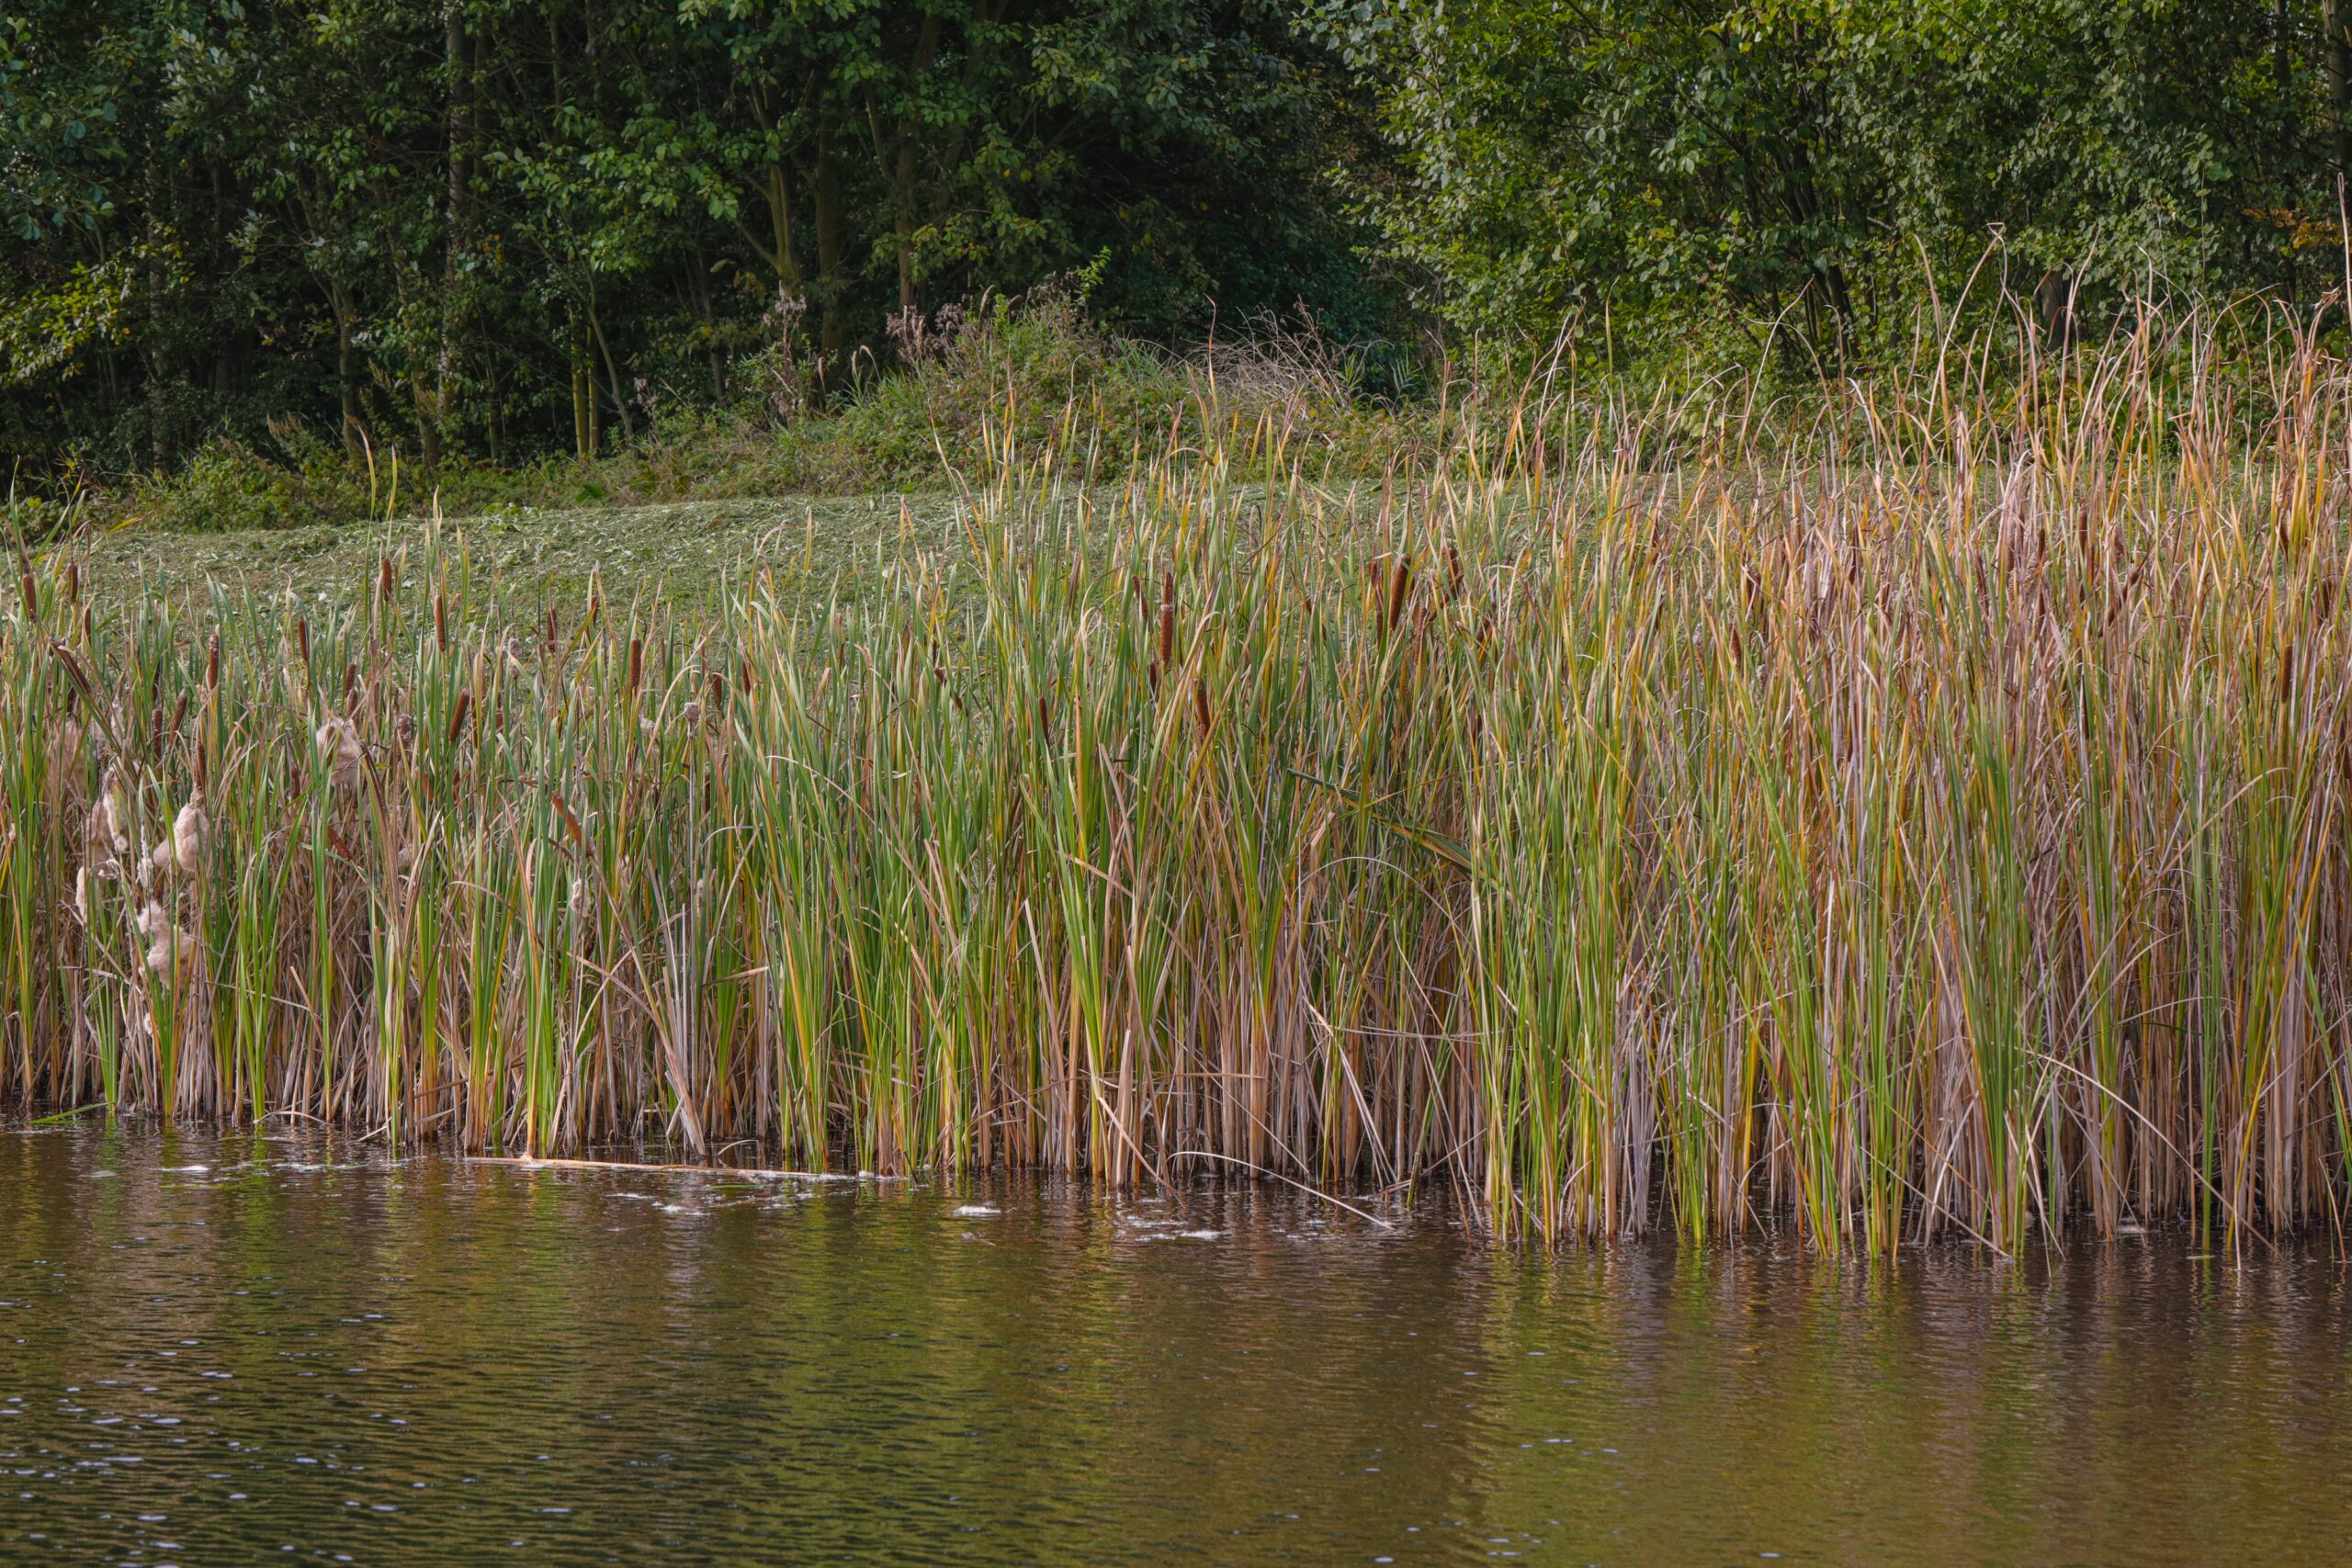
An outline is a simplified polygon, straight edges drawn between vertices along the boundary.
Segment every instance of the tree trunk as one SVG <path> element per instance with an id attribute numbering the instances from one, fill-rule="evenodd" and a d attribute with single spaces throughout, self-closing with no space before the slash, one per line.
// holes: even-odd
<path id="1" fill-rule="evenodd" d="M 341 437 L 348 455 L 356 457 L 362 455 L 365 442 L 356 365 L 354 310 L 346 290 L 338 284 L 330 286 L 330 301 L 335 316 L 337 333 L 337 376 L 341 412 Z"/>
<path id="2" fill-rule="evenodd" d="M 793 242 L 790 191 L 786 170 L 781 164 L 772 164 L 767 172 L 764 195 L 769 210 L 773 243 L 772 263 L 781 288 L 797 294 L 803 287 L 803 276 Z"/>
<path id="3" fill-rule="evenodd" d="M 897 129 L 891 180 L 896 236 L 900 314 L 910 333 L 920 304 L 914 271 L 913 239 L 918 214 L 917 158 L 922 127 L 910 115 L 902 118 Z M 935 62 L 943 24 L 939 13 L 927 11 L 918 36 L 908 80 L 908 96 L 911 101 Z"/>
<path id="4" fill-rule="evenodd" d="M 829 128 L 820 131 L 816 143 L 816 167 L 813 187 L 819 273 L 816 290 L 820 310 L 820 355 L 818 374 L 820 388 L 830 391 L 845 347 L 845 330 L 842 308 L 845 244 L 836 165 L 834 132 Z"/>
<path id="5" fill-rule="evenodd" d="M 594 342 L 604 360 L 614 406 L 622 425 L 624 445 L 634 445 L 633 419 L 629 412 L 628 396 L 618 375 L 617 366 L 592 301 L 589 319 Z"/>
<path id="6" fill-rule="evenodd" d="M 440 434 L 441 418 L 436 392 L 422 370 L 411 374 L 410 382 L 419 443 L 420 468 L 428 476 L 437 471 L 442 451 Z"/>
<path id="7" fill-rule="evenodd" d="M 164 197 L 160 157 L 151 149 L 146 177 L 146 286 L 148 311 L 146 400 L 152 462 L 158 472 L 168 467 L 171 456 L 168 425 L 168 406 L 164 385 L 165 365 L 164 344 L 168 314 L 165 297 L 168 279 L 159 214 Z"/>
<path id="8" fill-rule="evenodd" d="M 2352 177 L 2352 18 L 2347 17 L 2344 0 L 2324 0 L 2324 60 L 2333 122 L 2333 142 L 2339 183 Z"/>
<path id="9" fill-rule="evenodd" d="M 473 68 L 470 50 L 458 0 L 444 0 L 447 104 L 447 209 L 434 418 L 435 453 L 457 405 L 457 389 L 463 351 L 465 274 L 469 269 L 471 216 L 469 158 L 473 134 Z"/>
<path id="10" fill-rule="evenodd" d="M 594 385 L 590 374 L 586 350 L 576 311 L 570 321 L 569 344 L 576 456 L 583 465 L 596 455 L 597 442 Z"/>

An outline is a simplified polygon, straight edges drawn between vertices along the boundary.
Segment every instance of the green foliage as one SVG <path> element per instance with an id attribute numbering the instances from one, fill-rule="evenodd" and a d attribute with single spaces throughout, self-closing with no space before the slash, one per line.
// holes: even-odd
<path id="1" fill-rule="evenodd" d="M 18 239 L 0 271 L 0 446 L 52 468 L 70 453 L 113 472 L 183 462 L 218 434 L 256 443 L 268 419 L 294 414 L 356 451 L 399 446 L 429 469 L 468 454 L 506 467 L 556 451 L 585 458 L 637 444 L 661 411 L 733 406 L 778 345 L 803 384 L 795 412 L 850 398 L 894 357 L 891 333 L 935 332 L 942 304 L 1030 288 L 1085 266 L 1090 310 L 1108 324 L 1161 340 L 1204 336 L 1218 308 L 1250 314 L 1307 307 L 1363 323 L 1371 298 L 1351 255 L 1360 233 L 1325 193 L 1348 105 L 1330 58 L 1269 0 L 635 0 L 591 8 L 564 0 L 32 0 L 0 25 L 0 218 Z"/>
<path id="2" fill-rule="evenodd" d="M 1310 337 L 1260 338 L 1182 356 L 1099 330 L 1069 295 L 1046 289 L 1017 300 L 1000 296 L 971 311 L 947 306 L 896 346 L 899 367 L 850 387 L 828 406 L 806 407 L 769 355 L 745 361 L 738 397 L 725 407 L 666 403 L 632 445 L 587 465 L 560 456 L 503 467 L 452 454 L 428 475 L 392 450 L 349 453 L 298 422 L 274 421 L 261 439 L 211 442 L 173 470 L 83 494 L 83 513 L 93 521 L 200 533 L 327 525 L 430 513 L 456 518 L 507 507 L 559 508 L 789 495 L 866 498 L 888 490 L 950 492 L 984 473 L 1007 446 L 1054 449 L 1100 479 L 1115 479 L 1170 441 L 1204 449 L 1222 442 L 1248 448 L 1263 427 L 1283 426 L 1299 446 L 1374 468 L 1427 443 L 1423 412 L 1385 410 L 1361 395 L 1378 382 L 1374 368 Z"/>
<path id="3" fill-rule="evenodd" d="M 1695 311 L 1786 319 L 1841 344 L 1901 316 L 1932 271 L 1952 288 L 1996 237 L 2014 288 L 2045 287 L 2044 315 L 2056 319 L 2079 288 L 2105 296 L 2265 286 L 2312 298 L 2335 280 L 2337 210 L 2327 128 L 2343 120 L 2342 27 L 2332 51 L 2321 10 L 2235 0 L 2159 0 L 2124 7 L 2082 0 L 1328 0 L 1314 22 L 1372 85 L 1396 168 L 1360 184 L 1364 204 L 1397 250 L 1422 265 L 1431 299 L 1463 327 L 1552 334 L 1569 315 L 1609 313 L 1612 332 L 1679 338 Z"/>

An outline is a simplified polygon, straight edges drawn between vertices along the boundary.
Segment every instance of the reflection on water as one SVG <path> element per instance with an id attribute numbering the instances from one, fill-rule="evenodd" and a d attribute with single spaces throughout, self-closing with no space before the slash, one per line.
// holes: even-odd
<path id="1" fill-rule="evenodd" d="M 256 1555 L 368 1562 L 526 1551 L 536 1559 L 1048 1562 L 1412 1562 L 1509 1556 L 1543 1562 L 2338 1561 L 2352 1522 L 2352 1401 L 2343 1269 L 2314 1251 L 2228 1266 L 2162 1237 L 2010 1267 L 1953 1250 L 1880 1267 L 1828 1265 L 1779 1246 L 1680 1254 L 1665 1245 L 1545 1258 L 1481 1250 L 1428 1213 L 1389 1233 L 1294 1194 L 1206 1192 L 1182 1205 L 1028 1186 L 831 1185 L 382 1159 L 347 1145 L 82 1130 L 0 1131 L 0 1559 L 209 1563 Z"/>

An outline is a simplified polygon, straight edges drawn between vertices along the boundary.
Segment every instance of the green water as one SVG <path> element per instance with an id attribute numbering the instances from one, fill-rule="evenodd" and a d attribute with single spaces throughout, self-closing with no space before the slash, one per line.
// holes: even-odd
<path id="1" fill-rule="evenodd" d="M 1780 1244 L 1693 1252 L 1657 1243 L 1547 1259 L 1484 1250 L 1430 1208 L 1385 1231 L 1294 1193 L 1200 1192 L 1179 1206 L 1050 1187 L 726 1181 L 698 1175 L 531 1171 L 287 1138 L 219 1140 L 77 1128 L 0 1132 L 0 1562 L 357 1561 L 1401 1563 L 1498 1558 L 1553 1563 L 2340 1562 L 2352 1530 L 2352 1356 L 2342 1266 L 2308 1248 L 2230 1266 L 2164 1236 L 2013 1265 L 1947 1250 L 1875 1267 L 1828 1265 Z"/>

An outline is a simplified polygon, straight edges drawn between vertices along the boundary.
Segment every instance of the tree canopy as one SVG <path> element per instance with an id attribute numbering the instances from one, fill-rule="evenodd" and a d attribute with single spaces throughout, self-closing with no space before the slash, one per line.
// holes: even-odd
<path id="1" fill-rule="evenodd" d="M 630 440 L 657 408 L 739 398 L 747 359 L 786 353 L 818 399 L 837 395 L 956 303 L 1059 278 L 1121 331 L 1178 342 L 1224 321 L 1303 308 L 1349 338 L 1425 325 L 1540 344 L 1572 319 L 1600 319 L 1626 344 L 1679 341 L 1698 320 L 1793 323 L 1815 352 L 1863 339 L 1994 247 L 2009 285 L 2068 321 L 2074 296 L 2264 289 L 2309 302 L 2344 277 L 2339 180 L 2352 158 L 2352 49 L 2341 0 L 19 0 L 0 20 L 0 450 L 39 467 L 72 457 L 108 471 L 175 462 L 211 436 L 291 418 L 355 444 L 395 438 L 431 463 L 449 448 L 497 460 Z"/>
<path id="2" fill-rule="evenodd" d="M 0 119 L 12 261 L 0 279 L 0 436 L 20 450 L 75 442 L 106 462 L 164 461 L 213 430 L 299 412 L 334 427 L 411 432 L 429 458 L 451 443 L 496 456 L 536 446 L 589 446 L 665 396 L 725 397 L 734 357 L 794 322 L 820 381 L 845 381 L 861 347 L 888 354 L 888 325 L 976 295 L 1080 274 L 1095 309 L 1138 333 L 1179 337 L 1204 330 L 1214 311 L 1362 310 L 1352 229 L 1324 178 L 1347 87 L 1328 56 L 1271 0 L 28 0 L 0 26 Z"/>
<path id="3" fill-rule="evenodd" d="M 1313 27 L 1373 83 L 1397 170 L 1366 202 L 1393 248 L 1419 264 L 1434 301 L 1461 326 L 1549 333 L 1580 309 L 1669 321 L 1720 302 L 1841 330 L 1917 296 L 1928 270 L 1965 271 L 1996 237 L 2013 288 L 2112 286 L 2196 294 L 2255 286 L 2312 296 L 2341 277 L 2335 179 L 2344 167 L 2345 24 L 2334 0 L 1325 0 Z"/>

